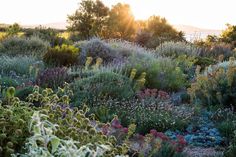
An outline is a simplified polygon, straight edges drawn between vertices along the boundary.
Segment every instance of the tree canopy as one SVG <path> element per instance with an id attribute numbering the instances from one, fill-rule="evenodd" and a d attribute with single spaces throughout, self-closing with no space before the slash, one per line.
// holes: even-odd
<path id="1" fill-rule="evenodd" d="M 69 15 L 68 18 L 69 25 L 71 25 L 67 28 L 72 31 L 78 31 L 82 39 L 87 39 L 94 36 L 100 36 L 104 26 L 107 16 L 108 16 L 109 8 L 105 6 L 102 2 L 103 1 L 98 0 L 94 1 L 95 0 L 82 0 L 80 4 L 79 3 L 79 7 L 73 15 Z"/>
<path id="2" fill-rule="evenodd" d="M 109 16 L 107 24 L 109 38 L 119 38 L 127 40 L 131 40 L 134 36 L 136 31 L 135 28 L 135 20 L 129 5 L 127 4 L 123 4 L 119 3 L 115 5 L 114 5 L 109 13 Z"/>
<path id="3" fill-rule="evenodd" d="M 221 39 L 221 41 L 232 44 L 232 46 L 233 44 L 235 48 L 236 46 L 236 25 L 233 25 L 227 24 L 227 28 L 222 32 L 220 37 Z"/>
<path id="4" fill-rule="evenodd" d="M 137 42 L 141 45 L 146 46 L 151 48 L 155 48 L 156 47 L 160 44 L 166 41 L 174 40 L 175 41 L 180 41 L 184 40 L 184 33 L 180 31 L 181 32 L 179 32 L 170 25 L 165 18 L 161 18 L 160 16 L 152 16 L 146 21 L 141 21 L 138 23 L 139 31 L 137 34 L 136 38 L 136 42 Z"/>
<path id="5" fill-rule="evenodd" d="M 108 7 L 103 4 L 101 0 L 82 0 L 79 5 L 79 7 L 73 15 L 68 16 L 69 27 L 68 28 L 70 31 L 77 32 L 81 39 L 87 39 L 96 36 L 107 39 L 110 38 L 116 38 L 131 41 L 136 41 L 141 45 L 149 47 L 154 48 L 164 41 L 173 40 L 184 40 L 184 36 L 183 32 L 179 32 L 172 27 L 167 21 L 166 19 L 159 16 L 152 16 L 147 20 L 140 21 L 136 21 L 128 4 L 118 3 L 109 9 Z"/>

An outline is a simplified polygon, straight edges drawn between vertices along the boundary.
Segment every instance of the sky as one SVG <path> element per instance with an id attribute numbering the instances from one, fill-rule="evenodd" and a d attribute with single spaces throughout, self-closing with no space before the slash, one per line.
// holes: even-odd
<path id="1" fill-rule="evenodd" d="M 152 15 L 159 15 L 166 18 L 171 24 L 178 24 L 196 26 L 196 27 L 212 29 L 224 29 L 226 23 L 228 23 L 236 25 L 236 15 L 235 10 L 236 0 L 102 0 L 106 5 L 110 7 L 115 4 L 121 2 L 130 4 L 131 8 L 136 19 L 145 19 Z M 79 0 L 1 0 L 0 11 L 0 23 L 6 23 L 11 24 L 15 22 L 19 23 L 23 25 L 36 24 L 43 24 L 59 22 L 66 22 L 67 16 L 68 14 L 72 14 L 78 7 Z"/>

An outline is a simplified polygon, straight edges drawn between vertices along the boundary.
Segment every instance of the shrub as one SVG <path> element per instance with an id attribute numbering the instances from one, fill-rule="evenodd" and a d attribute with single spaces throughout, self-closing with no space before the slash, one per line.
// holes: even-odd
<path id="1" fill-rule="evenodd" d="M 71 139 L 65 140 L 61 139 L 54 134 L 57 130 L 57 125 L 50 122 L 51 121 L 45 120 L 47 116 L 38 112 L 34 112 L 29 129 L 30 129 L 33 134 L 28 140 L 28 143 L 26 144 L 27 152 L 23 156 L 29 157 L 34 156 L 42 156 L 42 154 L 46 154 L 52 156 L 66 156 L 71 157 L 76 156 L 80 156 L 95 157 L 104 156 L 106 151 L 110 150 L 110 146 L 103 144 L 94 144 L 82 145 L 81 147 L 77 147 L 79 141 L 74 141 Z M 48 146 L 50 145 L 51 147 Z"/>
<path id="2" fill-rule="evenodd" d="M 224 56 L 224 59 L 228 59 L 229 57 L 234 56 L 234 51 L 233 53 L 232 46 L 230 44 L 220 43 L 217 43 L 213 44 L 202 49 L 201 54 L 200 52 L 200 56 L 205 57 L 218 59 L 219 56 L 222 55 Z"/>
<path id="3" fill-rule="evenodd" d="M 7 74 L 16 73 L 16 75 L 29 75 L 30 73 L 30 67 L 32 67 L 36 66 L 38 69 L 38 70 L 43 67 L 43 64 L 36 59 L 35 57 L 31 56 L 18 56 L 14 57 L 4 56 L 0 56 L 0 61 L 1 59 L 0 65 L 1 73 L 3 74 Z"/>
<path id="4" fill-rule="evenodd" d="M 48 41 L 49 42 L 51 46 L 62 45 L 63 43 L 67 43 L 68 41 L 63 38 L 59 36 L 59 33 L 63 31 L 54 29 L 50 28 L 46 28 L 39 26 L 41 27 L 32 28 L 34 29 L 28 28 L 29 29 L 24 29 L 24 36 L 29 37 L 36 36 L 45 41 Z"/>
<path id="5" fill-rule="evenodd" d="M 149 61 L 142 59 L 143 60 L 136 61 L 132 61 L 128 64 L 124 66 L 124 71 L 128 72 L 129 75 L 132 69 L 136 69 L 137 71 L 136 77 L 140 76 L 141 72 L 146 72 L 146 79 L 145 86 L 148 88 L 153 88 L 165 90 L 178 90 L 182 88 L 184 88 L 186 82 L 186 78 L 184 74 L 180 68 L 178 66 L 177 62 L 168 58 L 160 58 Z"/>
<path id="6" fill-rule="evenodd" d="M 236 121 L 236 116 L 234 112 L 231 108 L 224 108 L 217 106 L 216 107 L 217 109 L 211 117 L 212 120 L 215 121 L 217 128 L 220 132 L 223 137 L 226 137 L 225 142 L 226 144 L 230 144 L 229 143 L 234 136 L 234 130 L 236 130 L 236 126 L 235 119 Z"/>
<path id="7" fill-rule="evenodd" d="M 112 116 L 117 115 L 124 126 L 128 126 L 129 124 L 133 123 L 137 125 L 136 132 L 144 134 L 144 133 L 148 133 L 151 129 L 158 129 L 158 131 L 165 131 L 169 129 L 178 130 L 184 130 L 187 126 L 190 121 L 193 114 L 192 109 L 177 107 L 170 103 L 169 99 L 163 100 L 159 98 L 155 99 L 151 98 L 141 99 L 142 100 L 136 99 L 123 100 L 111 99 L 112 98 L 106 99 L 95 99 L 90 103 L 91 107 L 90 108 L 92 113 L 94 113 L 99 120 L 103 122 L 111 121 Z"/>
<path id="8" fill-rule="evenodd" d="M 0 77 L 0 83 L 1 89 L 7 89 L 7 88 L 12 86 L 13 87 L 17 87 L 19 84 L 16 80 L 8 77 Z"/>
<path id="9" fill-rule="evenodd" d="M 206 69 L 204 73 L 205 74 L 198 74 L 196 78 L 196 82 L 192 83 L 191 88 L 188 89 L 189 94 L 191 95 L 192 101 L 205 105 L 223 105 L 227 107 L 230 107 L 230 105 L 235 105 L 235 94 L 236 88 L 235 90 L 236 82 L 236 75 L 235 71 L 236 69 L 235 65 L 233 61 L 230 61 L 228 65 L 224 68 L 218 65 L 219 66 L 211 66 Z"/>
<path id="10" fill-rule="evenodd" d="M 176 152 L 182 152 L 186 142 L 180 135 L 175 141 L 171 140 L 162 133 L 152 130 L 146 136 L 138 135 L 133 135 L 136 127 L 133 123 L 126 128 L 122 126 L 116 115 L 111 122 L 106 124 L 100 122 L 96 120 L 94 114 L 88 114 L 89 109 L 84 105 L 81 109 L 77 108 L 73 108 L 69 106 L 69 93 L 70 89 L 68 84 L 65 84 L 63 89 L 58 89 L 57 93 L 55 93 L 50 89 L 45 89 L 41 93 L 38 86 L 34 86 L 34 92 L 28 96 L 29 103 L 20 101 L 18 98 L 14 97 L 15 88 L 8 88 L 6 98 L 8 100 L 1 103 L 0 108 L 1 113 L 0 118 L 0 127 L 4 129 L 0 129 L 0 156 L 41 156 L 46 154 L 48 156 L 80 156 L 83 154 L 88 157 L 97 156 L 101 156 L 108 157 L 117 155 L 120 156 L 126 155 L 129 151 L 130 156 L 137 155 L 152 155 L 153 150 L 158 151 L 162 150 L 163 144 L 168 143 Z M 33 101 L 38 101 L 42 105 L 38 108 L 34 108 L 27 106 Z"/>
<path id="11" fill-rule="evenodd" d="M 234 157 L 236 153 L 236 131 L 234 131 L 234 136 L 230 145 L 227 149 L 226 151 L 225 149 L 224 156 L 227 157 Z"/>
<path id="12" fill-rule="evenodd" d="M 81 48 L 80 62 L 84 65 L 86 60 L 86 57 L 91 57 L 95 59 L 96 60 L 98 58 L 102 58 L 105 64 L 112 62 L 116 57 L 116 55 L 114 51 L 108 44 L 101 40 L 96 38 L 90 40 L 88 41 L 84 41 L 76 44 Z"/>
<path id="13" fill-rule="evenodd" d="M 216 61 L 214 59 L 206 57 L 202 57 L 198 56 L 199 57 L 196 57 L 197 62 L 196 60 L 195 65 L 198 65 L 202 67 L 203 68 L 208 67 L 208 66 L 216 64 Z"/>
<path id="14" fill-rule="evenodd" d="M 19 152 L 24 144 L 26 140 L 26 138 L 30 136 L 30 134 L 27 127 L 29 125 L 29 121 L 32 114 L 32 109 L 25 103 L 18 101 L 15 98 L 14 104 L 13 102 L 9 104 L 5 105 L 0 105 L 0 133 L 0 156 L 9 156 L 15 152 Z"/>
<path id="15" fill-rule="evenodd" d="M 154 151 L 151 156 L 152 157 L 187 157 L 187 155 L 183 153 L 176 152 L 175 147 L 172 145 L 167 143 L 163 143 L 161 148 L 158 150 L 154 150 Z"/>
<path id="16" fill-rule="evenodd" d="M 194 56 L 198 56 L 200 52 L 200 49 L 197 47 L 191 44 L 184 42 L 166 42 L 162 44 L 158 47 L 157 46 L 156 53 L 157 53 L 161 55 L 161 56 L 170 57 L 178 57 L 180 55 Z"/>
<path id="17" fill-rule="evenodd" d="M 119 40 L 109 40 L 108 43 L 116 52 L 119 55 L 123 58 L 127 60 L 127 58 L 129 63 L 130 59 L 128 58 L 136 58 L 137 60 L 140 59 L 151 59 L 156 58 L 154 51 L 152 50 L 147 49 L 136 44 L 131 42 Z"/>
<path id="18" fill-rule="evenodd" d="M 26 86 L 28 87 L 24 87 L 16 90 L 15 96 L 19 98 L 21 100 L 22 100 L 26 101 L 26 97 L 27 98 L 29 94 L 33 93 L 34 89 L 33 86 Z"/>
<path id="19" fill-rule="evenodd" d="M 47 50 L 49 46 L 49 43 L 46 42 L 37 37 L 23 38 L 15 37 L 11 37 L 9 38 L 8 38 L 3 41 L 2 42 L 2 47 L 0 50 L 0 54 L 5 55 L 13 56 L 24 55 L 33 55 L 38 57 L 42 57 L 43 55 Z"/>
<path id="20" fill-rule="evenodd" d="M 39 73 L 36 79 L 36 85 L 37 83 L 40 87 L 47 88 L 54 88 L 61 87 L 65 82 L 69 81 L 69 78 L 67 68 L 62 68 L 58 67 L 56 68 L 52 68 L 46 69 L 40 72 Z"/>
<path id="21" fill-rule="evenodd" d="M 152 59 L 156 57 L 154 53 L 153 54 L 154 51 L 146 49 L 134 43 L 129 42 L 120 40 L 111 40 L 105 41 L 98 39 L 95 38 L 88 41 L 77 42 L 76 46 L 81 48 L 82 52 L 80 56 L 80 61 L 82 65 L 84 65 L 86 60 L 86 57 L 90 57 L 95 58 L 95 60 L 99 57 L 103 59 L 106 66 L 106 64 L 108 64 L 112 63 L 119 64 L 119 65 L 130 61 L 130 58 L 141 59 L 143 58 L 148 59 Z"/>
<path id="22" fill-rule="evenodd" d="M 136 34 L 135 41 L 136 43 L 144 47 L 144 46 L 148 45 L 147 44 L 151 38 L 151 34 L 149 32 L 145 31 L 141 31 L 141 32 Z"/>
<path id="23" fill-rule="evenodd" d="M 109 97 L 121 99 L 125 98 L 129 98 L 133 96 L 134 95 L 134 91 L 132 83 L 130 79 L 124 76 L 111 72 L 103 72 L 96 74 L 93 76 L 75 82 L 74 88 L 76 95 L 75 95 L 77 100 L 81 102 L 81 101 L 90 100 L 94 97 Z"/>
<path id="24" fill-rule="evenodd" d="M 74 32 L 70 32 L 68 40 L 69 39 L 71 41 L 76 42 L 81 41 L 79 40 L 83 40 L 82 39 L 79 33 L 79 32 L 73 31 Z"/>
<path id="25" fill-rule="evenodd" d="M 65 45 L 61 45 L 63 46 L 57 46 L 54 48 L 50 48 L 44 56 L 43 59 L 44 63 L 50 66 L 70 66 L 74 65 L 78 63 L 77 58 L 79 54 L 79 49 L 78 49 L 73 46 Z"/>
<path id="26" fill-rule="evenodd" d="M 235 122 L 236 121 L 226 120 L 224 121 L 219 124 L 218 125 L 217 127 L 222 135 L 227 138 L 229 139 L 233 138 L 234 132 L 235 129 L 236 131 L 236 127 Z"/>
<path id="27" fill-rule="evenodd" d="M 184 72 L 183 73 L 187 75 L 187 79 L 190 80 L 194 78 L 195 68 L 194 66 L 197 61 L 197 59 L 195 59 L 195 57 L 184 55 L 180 55 L 174 60 L 177 62 L 177 66 L 181 68 L 180 69 Z"/>

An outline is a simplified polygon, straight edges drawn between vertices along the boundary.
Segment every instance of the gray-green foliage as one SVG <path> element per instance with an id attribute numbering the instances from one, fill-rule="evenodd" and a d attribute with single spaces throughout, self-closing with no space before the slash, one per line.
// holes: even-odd
<path id="1" fill-rule="evenodd" d="M 147 49 L 140 46 L 134 43 L 120 40 L 109 40 L 108 43 L 116 52 L 124 58 L 132 57 L 139 58 L 145 58 L 149 59 L 156 58 L 156 56 L 153 50 Z"/>
<path id="2" fill-rule="evenodd" d="M 5 56 L 0 56 L 0 73 L 5 74 L 9 74 L 10 72 L 14 72 L 19 75 L 24 75 L 29 74 L 30 70 L 30 66 L 36 65 L 43 66 L 41 62 L 38 61 L 35 57 L 31 56 L 17 56 L 13 57 L 7 56 L 3 55 Z"/>
<path id="3" fill-rule="evenodd" d="M 47 50 L 49 46 L 49 43 L 35 36 L 29 38 L 17 37 L 10 37 L 2 41 L 2 46 L 0 46 L 0 55 L 18 56 L 19 55 L 32 55 L 40 57 L 44 56 L 43 55 Z"/>
<path id="4" fill-rule="evenodd" d="M 130 79 L 125 76 L 117 74 L 113 72 L 103 72 L 96 74 L 93 76 L 80 80 L 76 82 L 74 87 L 76 95 L 75 94 L 76 99 L 80 101 L 84 101 L 90 99 L 94 97 L 105 97 L 107 96 L 121 99 L 126 98 L 132 97 L 134 95 L 134 91 L 133 87 L 132 82 Z"/>
<path id="5" fill-rule="evenodd" d="M 146 72 L 146 79 L 145 86 L 149 88 L 153 88 L 165 90 L 178 90 L 182 88 L 184 88 L 186 81 L 186 77 L 176 61 L 169 58 L 163 58 L 159 57 L 161 58 L 149 60 L 141 59 L 133 61 L 132 61 L 124 67 L 125 71 L 131 71 L 133 68 L 137 70 L 137 75 L 135 76 L 140 76 L 141 72 Z"/>
<path id="6" fill-rule="evenodd" d="M 81 41 L 76 43 L 76 47 L 80 47 L 81 48 L 80 61 L 83 65 L 85 63 L 86 59 L 86 57 L 90 57 L 97 58 L 99 57 L 103 59 L 104 63 L 111 63 L 121 64 L 131 60 L 131 58 L 144 59 L 142 58 L 148 59 L 152 59 L 157 57 L 153 50 L 149 50 L 142 47 L 136 44 L 130 42 L 119 40 L 114 40 L 116 39 L 105 41 L 98 38 L 93 38 L 93 39 Z"/>
<path id="7" fill-rule="evenodd" d="M 104 63 L 109 63 L 113 61 L 114 59 L 118 57 L 115 53 L 115 49 L 114 51 L 111 46 L 104 41 L 100 39 L 96 38 L 94 38 L 92 39 L 80 42 L 77 43 L 76 46 L 81 48 L 81 53 L 79 57 L 81 63 L 85 65 L 86 57 L 92 57 L 95 61 L 98 57 L 102 58 Z"/>
<path id="8" fill-rule="evenodd" d="M 185 42 L 176 42 L 170 41 L 172 42 L 166 42 L 157 47 L 156 51 L 159 55 L 164 56 L 171 57 L 175 57 L 180 55 L 197 56 L 200 54 L 200 49 L 193 45 Z"/>
<path id="9" fill-rule="evenodd" d="M 80 142 L 78 141 L 74 141 L 71 139 L 67 140 L 61 139 L 55 135 L 58 125 L 54 124 L 47 120 L 48 116 L 41 114 L 37 111 L 35 111 L 32 117 L 32 118 L 29 129 L 33 134 L 34 135 L 29 138 L 28 137 L 28 142 L 26 144 L 27 153 L 20 155 L 23 157 L 39 156 L 43 156 L 52 157 L 57 156 L 64 157 L 62 156 L 73 157 L 77 156 L 86 157 L 99 157 L 103 156 L 106 151 L 110 149 L 108 145 L 100 144 L 95 145 L 93 144 L 88 144 L 80 147 L 80 148 L 76 145 Z"/>

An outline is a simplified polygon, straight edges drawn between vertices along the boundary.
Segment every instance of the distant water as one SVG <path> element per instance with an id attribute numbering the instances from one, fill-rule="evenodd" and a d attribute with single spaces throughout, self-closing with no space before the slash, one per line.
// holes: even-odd
<path id="1" fill-rule="evenodd" d="M 206 32 L 195 32 L 197 33 L 185 34 L 185 37 L 188 42 L 189 41 L 193 41 L 197 40 L 204 39 L 209 35 L 214 35 L 219 36 L 220 35 L 220 31 L 219 33 L 215 33 L 209 32 L 210 33 Z"/>

